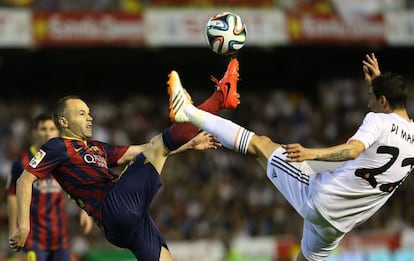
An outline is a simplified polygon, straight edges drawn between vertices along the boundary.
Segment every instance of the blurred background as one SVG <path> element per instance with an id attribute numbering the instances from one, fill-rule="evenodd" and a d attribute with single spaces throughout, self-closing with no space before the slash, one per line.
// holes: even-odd
<path id="1" fill-rule="evenodd" d="M 144 143 L 169 125 L 166 83 L 168 73 L 174 69 L 180 73 L 183 84 L 191 93 L 196 104 L 200 103 L 214 91 L 210 75 L 221 79 L 230 57 L 216 55 L 208 48 L 204 35 L 204 27 L 209 17 L 221 11 L 233 11 L 241 16 L 247 27 L 247 43 L 239 53 L 241 103 L 237 109 L 219 113 L 258 133 L 267 135 L 282 143 L 299 142 L 306 146 L 326 146 L 346 141 L 356 130 L 367 110 L 367 87 L 363 80 L 362 64 L 365 54 L 374 52 L 379 60 L 382 71 L 392 71 L 404 74 L 413 89 L 414 31 L 414 0 L 408 0 L 165 0 L 0 0 L 0 260 L 22 260 L 21 256 L 11 254 L 8 245 L 7 215 L 4 188 L 12 162 L 30 143 L 30 121 L 35 115 L 51 109 L 59 97 L 70 94 L 81 95 L 91 107 L 95 122 L 93 138 L 119 145 Z M 302 220 L 267 179 L 253 159 L 221 148 L 217 151 L 187 152 L 169 158 L 162 176 L 163 186 L 153 202 L 151 211 L 176 260 L 214 261 L 231 260 L 266 261 L 294 259 L 300 244 Z M 414 210 L 410 196 L 414 188 L 414 179 L 409 177 L 387 205 L 366 223 L 348 235 L 329 260 L 414 260 Z M 78 225 L 78 208 L 68 200 L 69 222 L 73 260 L 134 260 L 132 255 L 110 245 L 96 227 L 90 236 L 83 236 Z M 414 102 L 411 97 L 407 108 L 414 114 Z"/>

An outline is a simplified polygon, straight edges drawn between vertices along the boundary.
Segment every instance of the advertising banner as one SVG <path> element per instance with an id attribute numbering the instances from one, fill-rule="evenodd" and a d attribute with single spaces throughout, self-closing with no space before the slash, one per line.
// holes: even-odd
<path id="1" fill-rule="evenodd" d="M 99 12 L 48 12 L 6 8 L 0 10 L 0 47 L 67 46 L 102 46 L 165 47 L 200 47 L 207 46 L 205 35 L 205 26 L 210 17 L 224 10 L 212 8 L 199 9 L 195 8 L 147 8 L 141 13 Z M 311 13 L 287 13 L 277 9 L 266 9 L 238 8 L 231 10 L 239 15 L 246 24 L 247 36 L 246 46 L 261 47 L 270 47 L 300 44 L 304 45 L 315 44 L 327 44 L 340 45 L 344 44 L 406 46 L 414 45 L 414 12 L 410 11 L 396 12 L 387 12 L 382 15 L 368 16 L 356 16 L 352 19 L 344 19 L 339 15 L 331 13 L 326 15 Z"/>
<path id="2" fill-rule="evenodd" d="M 34 12 L 33 19 L 33 24 L 34 38 L 37 45 L 51 45 L 56 46 L 63 45 L 76 46 L 91 45 L 95 46 L 106 45 L 141 45 L 143 40 L 142 21 L 141 16 L 137 14 L 119 13 L 91 12 Z"/>
<path id="3" fill-rule="evenodd" d="M 147 9 L 144 14 L 146 41 L 149 46 L 194 46 L 199 47 L 207 44 L 205 37 L 205 27 L 207 22 L 210 17 L 218 13 L 223 12 L 223 10 L 213 9 L 184 9 Z M 232 9 L 233 12 L 239 15 L 246 24 L 247 38 L 246 46 L 271 46 L 281 44 L 286 44 L 288 39 L 286 31 L 285 17 L 283 12 L 273 9 Z"/>
<path id="4" fill-rule="evenodd" d="M 391 46 L 409 46 L 414 45 L 414 11 L 404 11 L 402 12 L 389 12 L 385 14 L 386 35 L 387 43 Z"/>
<path id="5" fill-rule="evenodd" d="M 0 9 L 0 47 L 30 47 L 33 42 L 32 35 L 31 12 L 28 10 L 21 9 L 23 10 L 10 9 L 4 8 L 6 9 Z"/>
<path id="6" fill-rule="evenodd" d="M 311 44 L 322 44 L 326 43 L 333 44 L 369 44 L 373 43 L 377 44 L 381 44 L 385 43 L 385 29 L 383 15 L 375 16 L 358 16 L 351 20 L 343 20 L 339 16 L 332 14 L 327 15 L 307 14 L 288 14 L 288 22 L 287 20 L 290 43 Z"/>

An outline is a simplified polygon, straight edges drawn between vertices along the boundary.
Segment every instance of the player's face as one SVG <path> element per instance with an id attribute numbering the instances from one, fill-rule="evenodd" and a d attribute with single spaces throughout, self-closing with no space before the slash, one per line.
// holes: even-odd
<path id="1" fill-rule="evenodd" d="M 63 135 L 84 140 L 92 137 L 92 123 L 93 119 L 90 113 L 90 109 L 85 102 L 79 99 L 70 99 L 66 101 L 66 106 L 64 118 L 67 121 L 64 121 L 65 125 L 63 127 Z"/>
<path id="2" fill-rule="evenodd" d="M 59 132 L 56 126 L 53 121 L 54 120 L 46 120 L 44 121 L 39 123 L 37 127 L 34 132 L 36 143 L 39 147 L 41 145 L 51 138 L 57 137 L 59 136 Z"/>

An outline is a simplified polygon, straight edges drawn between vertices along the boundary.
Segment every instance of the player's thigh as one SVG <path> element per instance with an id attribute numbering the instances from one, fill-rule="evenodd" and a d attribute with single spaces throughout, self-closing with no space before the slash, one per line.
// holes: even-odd
<path id="1" fill-rule="evenodd" d="M 169 251 L 164 247 L 162 247 L 161 250 L 160 257 L 160 261 L 172 261 L 173 259 Z"/>
<path id="2" fill-rule="evenodd" d="M 319 223 L 321 217 L 315 206 L 311 198 L 312 192 L 309 185 L 311 177 L 305 173 L 301 171 L 299 163 L 291 162 L 286 161 L 286 150 L 280 147 L 270 155 L 267 163 L 266 174 L 269 180 L 285 198 L 298 213 L 305 219 Z"/>
<path id="3" fill-rule="evenodd" d="M 304 223 L 302 239 L 301 244 L 301 251 L 306 260 L 313 261 L 319 261 L 326 260 L 330 256 L 332 252 L 339 244 L 345 234 L 328 224 L 315 224 L 309 221 L 305 220 Z"/>
<path id="4" fill-rule="evenodd" d="M 168 258 L 169 254 L 164 251 L 167 250 L 168 246 L 150 215 L 149 213 L 146 213 L 139 225 L 133 233 L 128 237 L 127 242 L 127 248 L 132 251 L 138 260 L 146 261 L 161 260 L 173 260 Z"/>

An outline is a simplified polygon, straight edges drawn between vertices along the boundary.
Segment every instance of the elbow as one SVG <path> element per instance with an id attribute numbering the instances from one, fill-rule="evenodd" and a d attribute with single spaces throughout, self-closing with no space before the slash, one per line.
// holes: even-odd
<path id="1" fill-rule="evenodd" d="M 357 158 L 360 154 L 360 151 L 355 150 L 351 150 L 349 154 L 349 160 L 353 160 Z"/>
<path id="2" fill-rule="evenodd" d="M 351 140 L 348 145 L 348 152 L 349 160 L 353 160 L 357 158 L 365 149 L 365 146 L 361 141 L 357 140 Z"/>
<path id="3" fill-rule="evenodd" d="M 353 154 L 351 155 L 350 155 L 348 160 L 355 160 L 356 159 L 358 155 L 354 154 Z"/>

